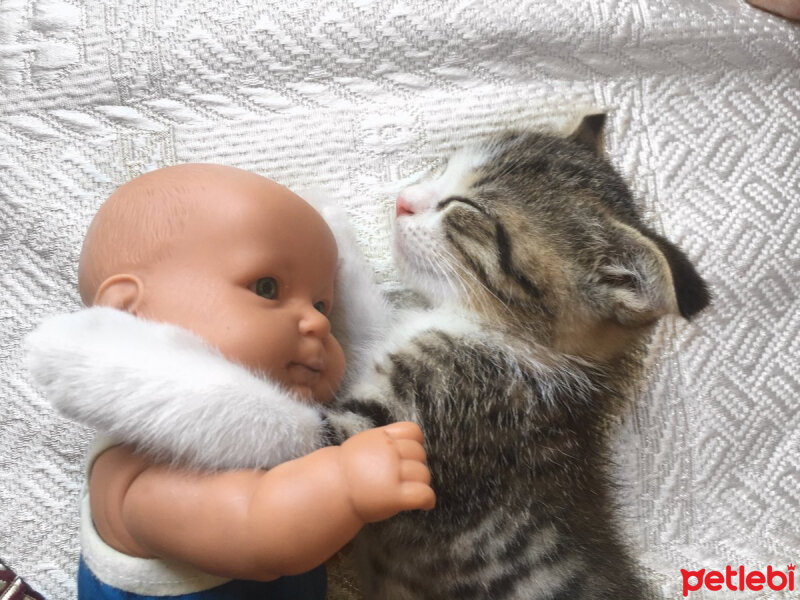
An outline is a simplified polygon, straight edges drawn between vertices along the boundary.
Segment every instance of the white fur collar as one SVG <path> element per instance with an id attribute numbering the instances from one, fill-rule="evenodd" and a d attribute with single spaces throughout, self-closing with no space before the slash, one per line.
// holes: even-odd
<path id="1" fill-rule="evenodd" d="M 157 459 L 198 468 L 213 469 L 270 467 L 313 451 L 324 442 L 320 407 L 308 406 L 276 383 L 253 374 L 231 362 L 189 332 L 171 325 L 144 321 L 117 310 L 96 307 L 46 319 L 26 340 L 26 362 L 29 370 L 55 408 L 64 416 L 95 428 L 121 442 L 130 443 Z M 334 311 L 331 317 L 332 329 L 344 349 L 348 366 L 341 392 L 352 384 L 388 328 L 389 310 L 372 279 L 372 272 L 361 254 L 343 209 L 316 197 L 310 201 L 329 224 L 336 238 L 339 251 Z"/>
<path id="2" fill-rule="evenodd" d="M 311 452 L 322 444 L 321 415 L 319 409 L 304 403 L 272 381 L 255 376 L 242 367 L 231 362 L 189 332 L 172 325 L 146 321 L 114 309 L 97 307 L 46 319 L 27 339 L 27 367 L 54 407 L 64 416 L 95 428 L 121 442 L 132 443 L 155 458 L 200 468 L 269 467 Z"/>
<path id="3" fill-rule="evenodd" d="M 306 190 L 303 196 L 324 218 L 334 234 L 337 243 L 339 259 L 337 269 L 334 306 L 330 316 L 332 332 L 344 350 L 347 368 L 340 391 L 346 391 L 362 376 L 374 357 L 376 346 L 382 344 L 390 328 L 392 312 L 373 279 L 373 271 L 361 252 L 346 213 L 343 209 L 317 192 Z"/>

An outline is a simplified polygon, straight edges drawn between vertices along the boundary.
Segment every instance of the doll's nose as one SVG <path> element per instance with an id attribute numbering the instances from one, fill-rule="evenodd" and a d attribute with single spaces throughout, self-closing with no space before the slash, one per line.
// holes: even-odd
<path id="1" fill-rule="evenodd" d="M 303 310 L 299 323 L 299 330 L 302 335 L 314 335 L 319 337 L 323 337 L 328 335 L 330 331 L 330 323 L 328 317 L 311 305 Z"/>

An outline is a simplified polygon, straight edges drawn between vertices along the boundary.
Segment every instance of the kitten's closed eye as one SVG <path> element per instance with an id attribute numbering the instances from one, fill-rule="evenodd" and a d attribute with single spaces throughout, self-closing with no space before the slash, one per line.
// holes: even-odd
<path id="1" fill-rule="evenodd" d="M 436 210 L 440 211 L 449 205 L 455 202 L 467 205 L 478 211 L 478 212 L 485 213 L 485 211 L 475 202 L 467 198 L 460 196 L 451 196 L 439 202 L 436 206 Z"/>

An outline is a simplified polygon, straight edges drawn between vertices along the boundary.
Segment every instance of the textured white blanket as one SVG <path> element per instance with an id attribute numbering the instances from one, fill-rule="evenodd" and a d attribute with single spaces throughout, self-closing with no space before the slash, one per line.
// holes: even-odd
<path id="1" fill-rule="evenodd" d="M 120 183 L 150 168 L 185 161 L 221 162 L 260 172 L 294 188 L 322 187 L 353 216 L 363 248 L 388 290 L 396 287 L 387 244 L 395 194 L 410 178 L 461 143 L 508 126 L 563 127 L 574 113 L 598 107 L 611 112 L 606 147 L 658 229 L 683 246 L 715 291 L 715 306 L 691 324 L 668 322 L 657 335 L 646 392 L 622 425 L 618 454 L 630 535 L 648 572 L 671 597 L 681 597 L 680 569 L 779 566 L 800 562 L 800 93 L 800 27 L 752 8 L 740 0 L 531 0 L 503 3 L 487 0 L 347 0 L 301 3 L 263 0 L 4 0 L 0 1 L 0 511 L 0 557 L 53 600 L 74 598 L 80 477 L 89 432 L 54 415 L 21 367 L 20 339 L 45 315 L 77 308 L 76 265 L 82 234 L 99 203 Z M 777 592 L 734 593 L 735 598 L 780 597 Z M 726 592 L 696 592 L 690 597 L 720 599 Z"/>

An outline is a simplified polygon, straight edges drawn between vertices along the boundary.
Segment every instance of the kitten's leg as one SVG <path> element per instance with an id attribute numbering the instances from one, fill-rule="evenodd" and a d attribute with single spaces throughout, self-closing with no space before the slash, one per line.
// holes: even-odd
<path id="1" fill-rule="evenodd" d="M 401 403 L 392 389 L 390 374 L 392 370 L 392 360 L 390 356 L 375 364 L 368 374 L 344 396 L 336 399 L 325 411 L 323 419 L 331 444 L 339 444 L 348 438 L 364 430 L 404 420 L 415 420 L 410 409 L 401 407 Z M 386 583 L 375 568 L 376 555 L 385 556 L 381 538 L 370 534 L 372 526 L 366 526 L 341 557 L 342 562 L 329 574 L 334 584 L 345 580 L 349 588 L 358 588 L 362 598 L 372 599 L 383 598 L 403 598 L 384 589 Z M 332 597 L 338 597 L 334 588 Z"/>
<path id="2" fill-rule="evenodd" d="M 339 443 L 355 434 L 370 428 L 385 426 L 394 422 L 406 420 L 415 421 L 413 411 L 403 406 L 392 389 L 390 376 L 392 356 L 376 363 L 370 373 L 344 397 L 336 399 L 326 410 L 324 420 L 332 443 Z"/>
<path id="3" fill-rule="evenodd" d="M 326 410 L 323 416 L 323 425 L 325 432 L 324 438 L 328 445 L 338 445 L 342 443 L 347 439 L 358 433 L 377 426 L 366 416 L 342 407 L 334 407 Z"/>

